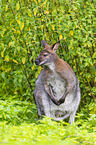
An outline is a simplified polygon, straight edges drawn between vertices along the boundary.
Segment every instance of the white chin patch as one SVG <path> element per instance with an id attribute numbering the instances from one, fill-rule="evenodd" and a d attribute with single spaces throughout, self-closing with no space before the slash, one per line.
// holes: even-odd
<path id="1" fill-rule="evenodd" d="M 39 66 L 44 64 L 46 61 L 42 61 L 44 62 L 39 63 Z"/>

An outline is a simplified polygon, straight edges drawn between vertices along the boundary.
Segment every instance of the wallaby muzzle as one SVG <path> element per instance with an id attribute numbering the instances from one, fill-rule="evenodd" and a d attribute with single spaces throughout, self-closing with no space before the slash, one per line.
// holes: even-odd
<path id="1" fill-rule="evenodd" d="M 36 65 L 40 65 L 38 64 L 40 63 L 38 59 L 36 59 L 35 62 Z"/>

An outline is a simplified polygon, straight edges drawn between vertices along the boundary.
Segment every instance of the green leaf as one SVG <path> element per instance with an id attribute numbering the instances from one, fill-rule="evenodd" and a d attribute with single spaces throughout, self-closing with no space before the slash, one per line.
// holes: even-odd
<path id="1" fill-rule="evenodd" d="M 24 27 L 24 22 L 22 22 L 21 21 L 20 26 L 21 32 Z"/>
<path id="2" fill-rule="evenodd" d="M 24 56 L 22 59 L 22 63 L 25 64 L 26 58 Z"/>
<path id="3" fill-rule="evenodd" d="M 17 4 L 16 2 L 16 10 L 18 11 L 20 7 L 19 5 L 19 1 Z"/>
<path id="4" fill-rule="evenodd" d="M 5 79 L 5 73 L 1 73 L 2 78 Z"/>

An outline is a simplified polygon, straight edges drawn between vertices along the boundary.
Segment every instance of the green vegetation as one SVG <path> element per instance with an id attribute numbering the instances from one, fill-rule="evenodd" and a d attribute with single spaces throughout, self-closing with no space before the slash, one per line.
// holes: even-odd
<path id="1" fill-rule="evenodd" d="M 15 144 L 22 144 L 20 145 L 27 144 L 35 144 L 37 145 L 48 144 L 56 145 L 58 142 L 58 144 L 71 145 L 92 145 L 96 143 L 96 116 L 95 111 L 96 113 L 96 107 L 95 103 L 91 103 L 90 105 L 84 107 L 88 110 L 89 108 L 89 114 L 87 117 L 86 113 L 86 109 L 82 109 L 82 112 L 76 116 L 77 120 L 73 125 L 71 125 L 63 121 L 57 122 L 51 120 L 50 118 L 44 117 L 42 120 L 36 121 L 37 115 L 36 106 L 31 104 L 31 103 L 19 101 L 0 101 L 0 109 L 1 113 L 0 118 L 0 143 L 3 144 L 10 144 L 8 145 Z"/>
<path id="2" fill-rule="evenodd" d="M 83 145 L 96 144 L 96 107 L 95 103 L 96 91 L 96 28 L 96 1 L 94 0 L 38 0 L 1 0 L 0 3 L 0 46 L 0 144 L 38 144 L 42 143 L 47 144 L 57 144 L 72 145 L 76 144 L 78 145 L 82 144 Z M 33 97 L 33 93 L 35 85 L 36 78 L 37 78 L 42 68 L 35 66 L 35 60 L 42 48 L 40 42 L 42 40 L 46 40 L 50 45 L 60 40 L 61 40 L 60 46 L 58 52 L 57 52 L 59 56 L 70 64 L 79 79 L 80 83 L 81 93 L 81 102 L 76 120 L 76 124 L 70 125 L 62 121 L 60 122 L 55 122 L 46 117 L 42 120 L 38 122 L 36 120 L 38 119 L 37 110 Z"/>

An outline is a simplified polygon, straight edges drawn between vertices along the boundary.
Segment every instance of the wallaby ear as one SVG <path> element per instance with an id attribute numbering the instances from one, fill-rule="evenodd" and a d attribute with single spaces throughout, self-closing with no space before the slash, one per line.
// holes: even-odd
<path id="1" fill-rule="evenodd" d="M 47 43 L 47 41 L 46 43 L 43 39 L 41 42 L 44 48 L 45 48 L 46 45 L 49 46 Z"/>
<path id="2" fill-rule="evenodd" d="M 59 41 L 52 45 L 52 49 L 53 49 L 55 53 L 58 48 L 60 43 L 60 39 Z"/>

